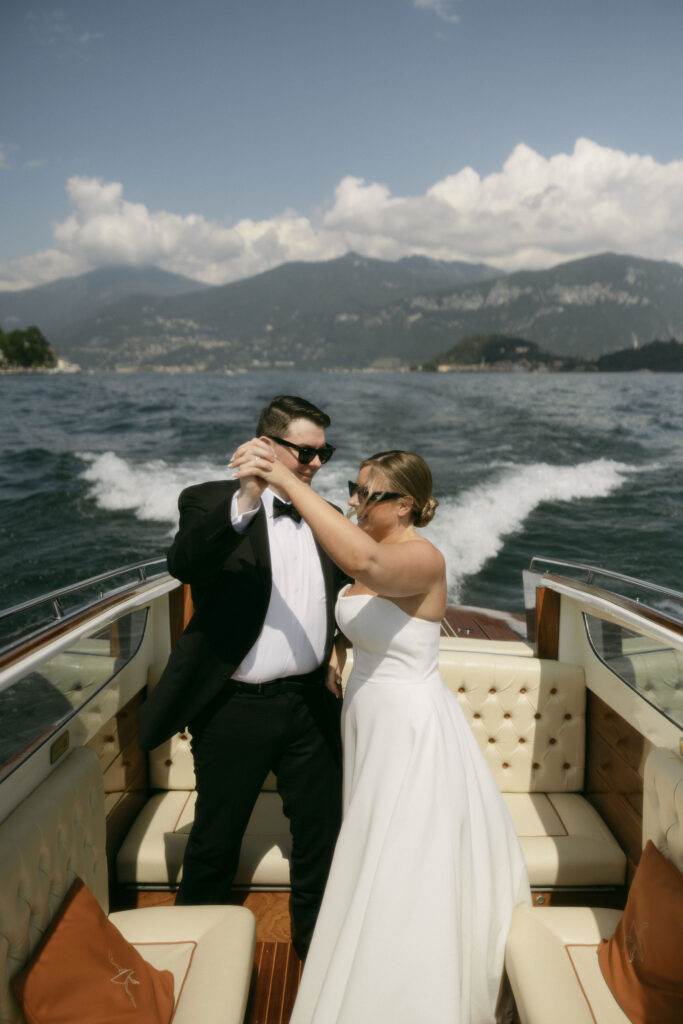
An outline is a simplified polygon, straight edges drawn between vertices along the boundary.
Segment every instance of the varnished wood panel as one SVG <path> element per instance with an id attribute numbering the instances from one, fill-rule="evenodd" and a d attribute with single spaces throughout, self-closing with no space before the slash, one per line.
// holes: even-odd
<path id="1" fill-rule="evenodd" d="M 455 636 L 472 639 L 513 640 L 520 641 L 520 633 L 514 631 L 508 624 L 506 620 L 487 615 L 478 611 L 458 608 L 448 607 L 441 623 L 441 636 Z M 524 619 L 519 615 L 520 628 L 524 630 Z"/>
<path id="2" fill-rule="evenodd" d="M 243 905 L 255 915 L 257 930 L 257 941 L 270 943 L 281 942 L 290 943 L 291 937 L 289 902 L 289 893 L 285 891 L 250 892 L 242 890 L 233 890 L 230 902 L 234 905 Z M 131 890 L 121 894 L 118 909 L 167 905 L 173 905 L 175 901 L 175 892 L 166 890 Z"/>
<path id="3" fill-rule="evenodd" d="M 173 649 L 189 621 L 194 613 L 194 608 L 192 600 L 190 586 L 185 584 L 170 592 L 169 597 L 170 635 L 171 648 Z"/>
<path id="4" fill-rule="evenodd" d="M 297 992 L 302 966 L 291 944 L 282 942 L 274 943 L 257 943 L 255 958 L 254 979 L 250 999 L 245 1018 L 245 1024 L 288 1024 Z"/>
<path id="5" fill-rule="evenodd" d="M 624 886 L 601 888 L 551 889 L 533 889 L 531 894 L 532 906 L 537 907 L 558 906 L 569 907 L 580 906 L 602 907 L 616 909 L 623 909 L 625 905 L 626 891 Z"/>
<path id="6" fill-rule="evenodd" d="M 626 853 L 630 863 L 630 871 L 639 862 L 642 846 L 643 766 L 651 745 L 643 736 L 604 702 L 589 691 L 587 695 L 586 774 L 585 795 L 600 814 Z"/>
<path id="7" fill-rule="evenodd" d="M 115 859 L 122 842 L 149 795 L 147 759 L 137 743 L 137 716 L 142 697 L 138 693 L 131 701 L 103 726 L 89 742 L 89 746 L 94 750 L 99 760 L 104 782 L 107 837 L 107 857 L 111 890 L 110 897 L 113 906 L 120 907 L 116 892 Z"/>
<path id="8" fill-rule="evenodd" d="M 88 744 L 97 754 L 103 774 L 121 754 L 122 750 L 134 742 L 137 743 L 137 716 L 139 707 L 143 699 L 142 694 L 136 694 L 129 702 L 92 737 Z"/>
<path id="9" fill-rule="evenodd" d="M 621 757 L 643 779 L 645 761 L 652 747 L 652 743 L 648 740 L 608 705 L 594 694 L 589 693 L 589 711 L 590 725 L 593 732 L 601 737 L 617 751 Z"/>
<path id="10" fill-rule="evenodd" d="M 104 772 L 104 787 L 105 793 L 115 793 L 131 791 L 141 792 L 147 795 L 147 783 L 148 775 L 146 754 L 139 749 L 137 738 L 133 738 L 118 754 Z"/>
<path id="11" fill-rule="evenodd" d="M 559 647 L 560 596 L 557 592 L 544 587 L 540 587 L 536 590 L 537 598 L 536 631 L 536 655 L 540 658 L 557 660 Z"/>
<path id="12" fill-rule="evenodd" d="M 622 758 L 619 751 L 597 733 L 591 735 L 591 758 L 589 764 L 589 776 L 591 780 L 600 780 L 600 790 L 604 786 L 623 797 L 641 822 L 643 813 L 643 777 Z"/>

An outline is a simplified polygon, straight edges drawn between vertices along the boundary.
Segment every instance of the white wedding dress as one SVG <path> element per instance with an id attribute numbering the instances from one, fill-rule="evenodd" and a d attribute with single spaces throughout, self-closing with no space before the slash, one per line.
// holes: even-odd
<path id="1" fill-rule="evenodd" d="M 504 946 L 514 905 L 529 902 L 529 884 L 521 850 L 497 785 L 457 701 L 444 684 L 438 672 L 439 623 L 411 617 L 390 600 L 368 595 L 345 595 L 343 590 L 336 605 L 339 626 L 354 645 L 354 665 L 345 694 L 342 721 L 344 752 L 344 818 L 315 931 L 290 1024 L 491 1024 L 502 974 Z"/>

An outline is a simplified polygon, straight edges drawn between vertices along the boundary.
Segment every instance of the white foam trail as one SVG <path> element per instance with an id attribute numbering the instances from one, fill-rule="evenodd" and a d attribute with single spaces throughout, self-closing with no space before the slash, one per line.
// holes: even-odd
<path id="1" fill-rule="evenodd" d="M 447 562 L 450 600 L 458 601 L 464 578 L 475 574 L 501 550 L 507 536 L 520 532 L 526 519 L 541 502 L 569 502 L 580 499 L 605 497 L 622 486 L 629 475 L 639 469 L 606 458 L 567 467 L 542 464 L 497 466 L 487 481 L 455 497 L 442 497 L 434 522 L 423 532 L 444 554 Z M 178 522 L 177 499 L 183 487 L 214 479 L 228 479 L 231 475 L 226 463 L 199 460 L 172 466 L 161 460 L 152 460 L 135 465 L 110 451 L 102 454 L 83 453 L 79 455 L 87 465 L 81 477 L 90 484 L 89 495 L 104 511 L 131 511 L 139 520 L 167 522 L 174 533 Z M 355 479 L 357 467 L 339 460 L 325 469 L 316 480 L 316 489 L 327 499 L 347 510 L 346 478 Z"/>
<path id="2" fill-rule="evenodd" d="M 525 521 L 538 505 L 544 502 L 570 502 L 580 499 L 605 497 L 623 485 L 629 473 L 637 472 L 638 468 L 606 459 L 602 459 L 567 467 L 546 464 L 514 465 L 496 474 L 495 478 L 473 488 L 454 498 L 446 498 L 441 502 L 435 518 L 425 534 L 443 552 L 447 562 L 450 600 L 458 600 L 464 578 L 479 572 L 485 563 L 499 552 L 507 536 L 520 532 Z"/>
<path id="3" fill-rule="evenodd" d="M 226 462 L 203 460 L 171 465 L 160 459 L 135 464 L 110 451 L 98 455 L 91 453 L 79 453 L 79 457 L 88 465 L 80 477 L 89 483 L 88 495 L 100 509 L 111 512 L 130 511 L 140 520 L 172 523 L 172 533 L 177 528 L 178 518 L 177 500 L 180 493 L 187 486 L 217 479 L 231 479 L 232 474 Z M 333 469 L 326 467 L 323 474 L 316 479 L 315 488 L 326 498 L 346 510 L 348 495 L 346 481 L 356 477 L 356 466 L 337 461 Z"/>
<path id="4" fill-rule="evenodd" d="M 89 466 L 80 476 L 90 484 L 89 495 L 103 511 L 132 511 L 139 520 L 169 522 L 176 528 L 178 520 L 177 500 L 180 492 L 184 487 L 212 479 L 225 479 L 230 475 L 226 463 L 211 463 L 206 460 L 193 462 L 177 466 L 170 466 L 162 460 L 152 460 L 134 465 L 110 451 L 98 455 L 83 453 L 78 454 Z"/>

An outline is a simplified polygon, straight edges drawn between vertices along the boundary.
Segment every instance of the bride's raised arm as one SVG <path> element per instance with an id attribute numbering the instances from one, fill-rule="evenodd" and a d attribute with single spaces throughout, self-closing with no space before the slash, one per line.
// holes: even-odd
<path id="1" fill-rule="evenodd" d="M 434 546 L 417 536 L 397 542 L 379 543 L 359 527 L 340 515 L 331 505 L 274 458 L 272 447 L 264 439 L 261 454 L 254 455 L 254 441 L 249 443 L 250 453 L 242 453 L 243 446 L 237 449 L 231 462 L 235 477 L 256 476 L 266 480 L 271 487 L 287 495 L 309 525 L 323 548 L 342 570 L 372 590 L 388 597 L 406 597 L 427 592 L 443 581 L 445 568 L 443 556 Z M 406 496 L 398 513 L 411 519 L 412 499 Z"/>

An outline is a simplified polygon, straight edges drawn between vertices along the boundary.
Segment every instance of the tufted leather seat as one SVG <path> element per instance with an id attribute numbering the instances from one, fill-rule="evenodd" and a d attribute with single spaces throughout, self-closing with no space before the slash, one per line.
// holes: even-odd
<path id="1" fill-rule="evenodd" d="M 10 989 L 10 981 L 29 959 L 76 876 L 82 878 L 104 909 L 108 911 L 108 883 L 105 847 L 106 831 L 102 777 L 96 754 L 86 746 L 72 752 L 0 826 L 0 862 L 2 869 L 0 904 L 0 1024 L 22 1024 L 24 1019 Z M 197 1021 L 237 1024 L 243 1020 L 252 969 L 255 934 L 253 914 L 241 907 L 158 907 L 111 914 L 111 920 L 131 943 L 144 943 L 143 956 L 156 967 L 173 971 L 177 1004 L 173 1024 L 193 1024 Z"/>
<path id="2" fill-rule="evenodd" d="M 445 682 L 456 695 L 500 786 L 520 839 L 533 887 L 623 885 L 627 860 L 593 807 L 582 797 L 585 736 L 585 682 L 581 667 L 532 657 L 526 645 L 476 642 L 464 648 L 462 640 L 441 644 L 440 667 Z M 117 862 L 117 878 L 122 884 L 174 885 L 180 880 L 184 850 L 193 819 L 194 777 L 189 733 L 180 734 L 150 754 L 150 785 L 156 791 L 141 812 L 121 847 Z M 272 888 L 289 885 L 288 860 L 291 838 L 273 777 L 269 776 L 248 824 L 236 883 Z M 157 666 L 150 680 L 152 686 L 162 666 Z"/>
<path id="3" fill-rule="evenodd" d="M 610 937 L 621 916 L 621 911 L 580 907 L 520 908 L 514 912 L 506 947 L 506 968 L 522 1024 L 595 1024 L 629 1024 L 628 1019 L 612 995 L 602 976 L 597 955 L 599 941 Z M 683 871 L 683 759 L 671 751 L 656 748 L 650 752 L 645 767 L 643 846 L 650 839 L 679 869 Z"/>
<path id="4" fill-rule="evenodd" d="M 626 867 L 625 855 L 596 811 L 581 794 L 584 782 L 586 688 L 581 666 L 533 657 L 442 650 L 439 663 L 443 679 L 458 699 L 504 796 L 524 853 L 532 887 L 623 885 Z"/>

